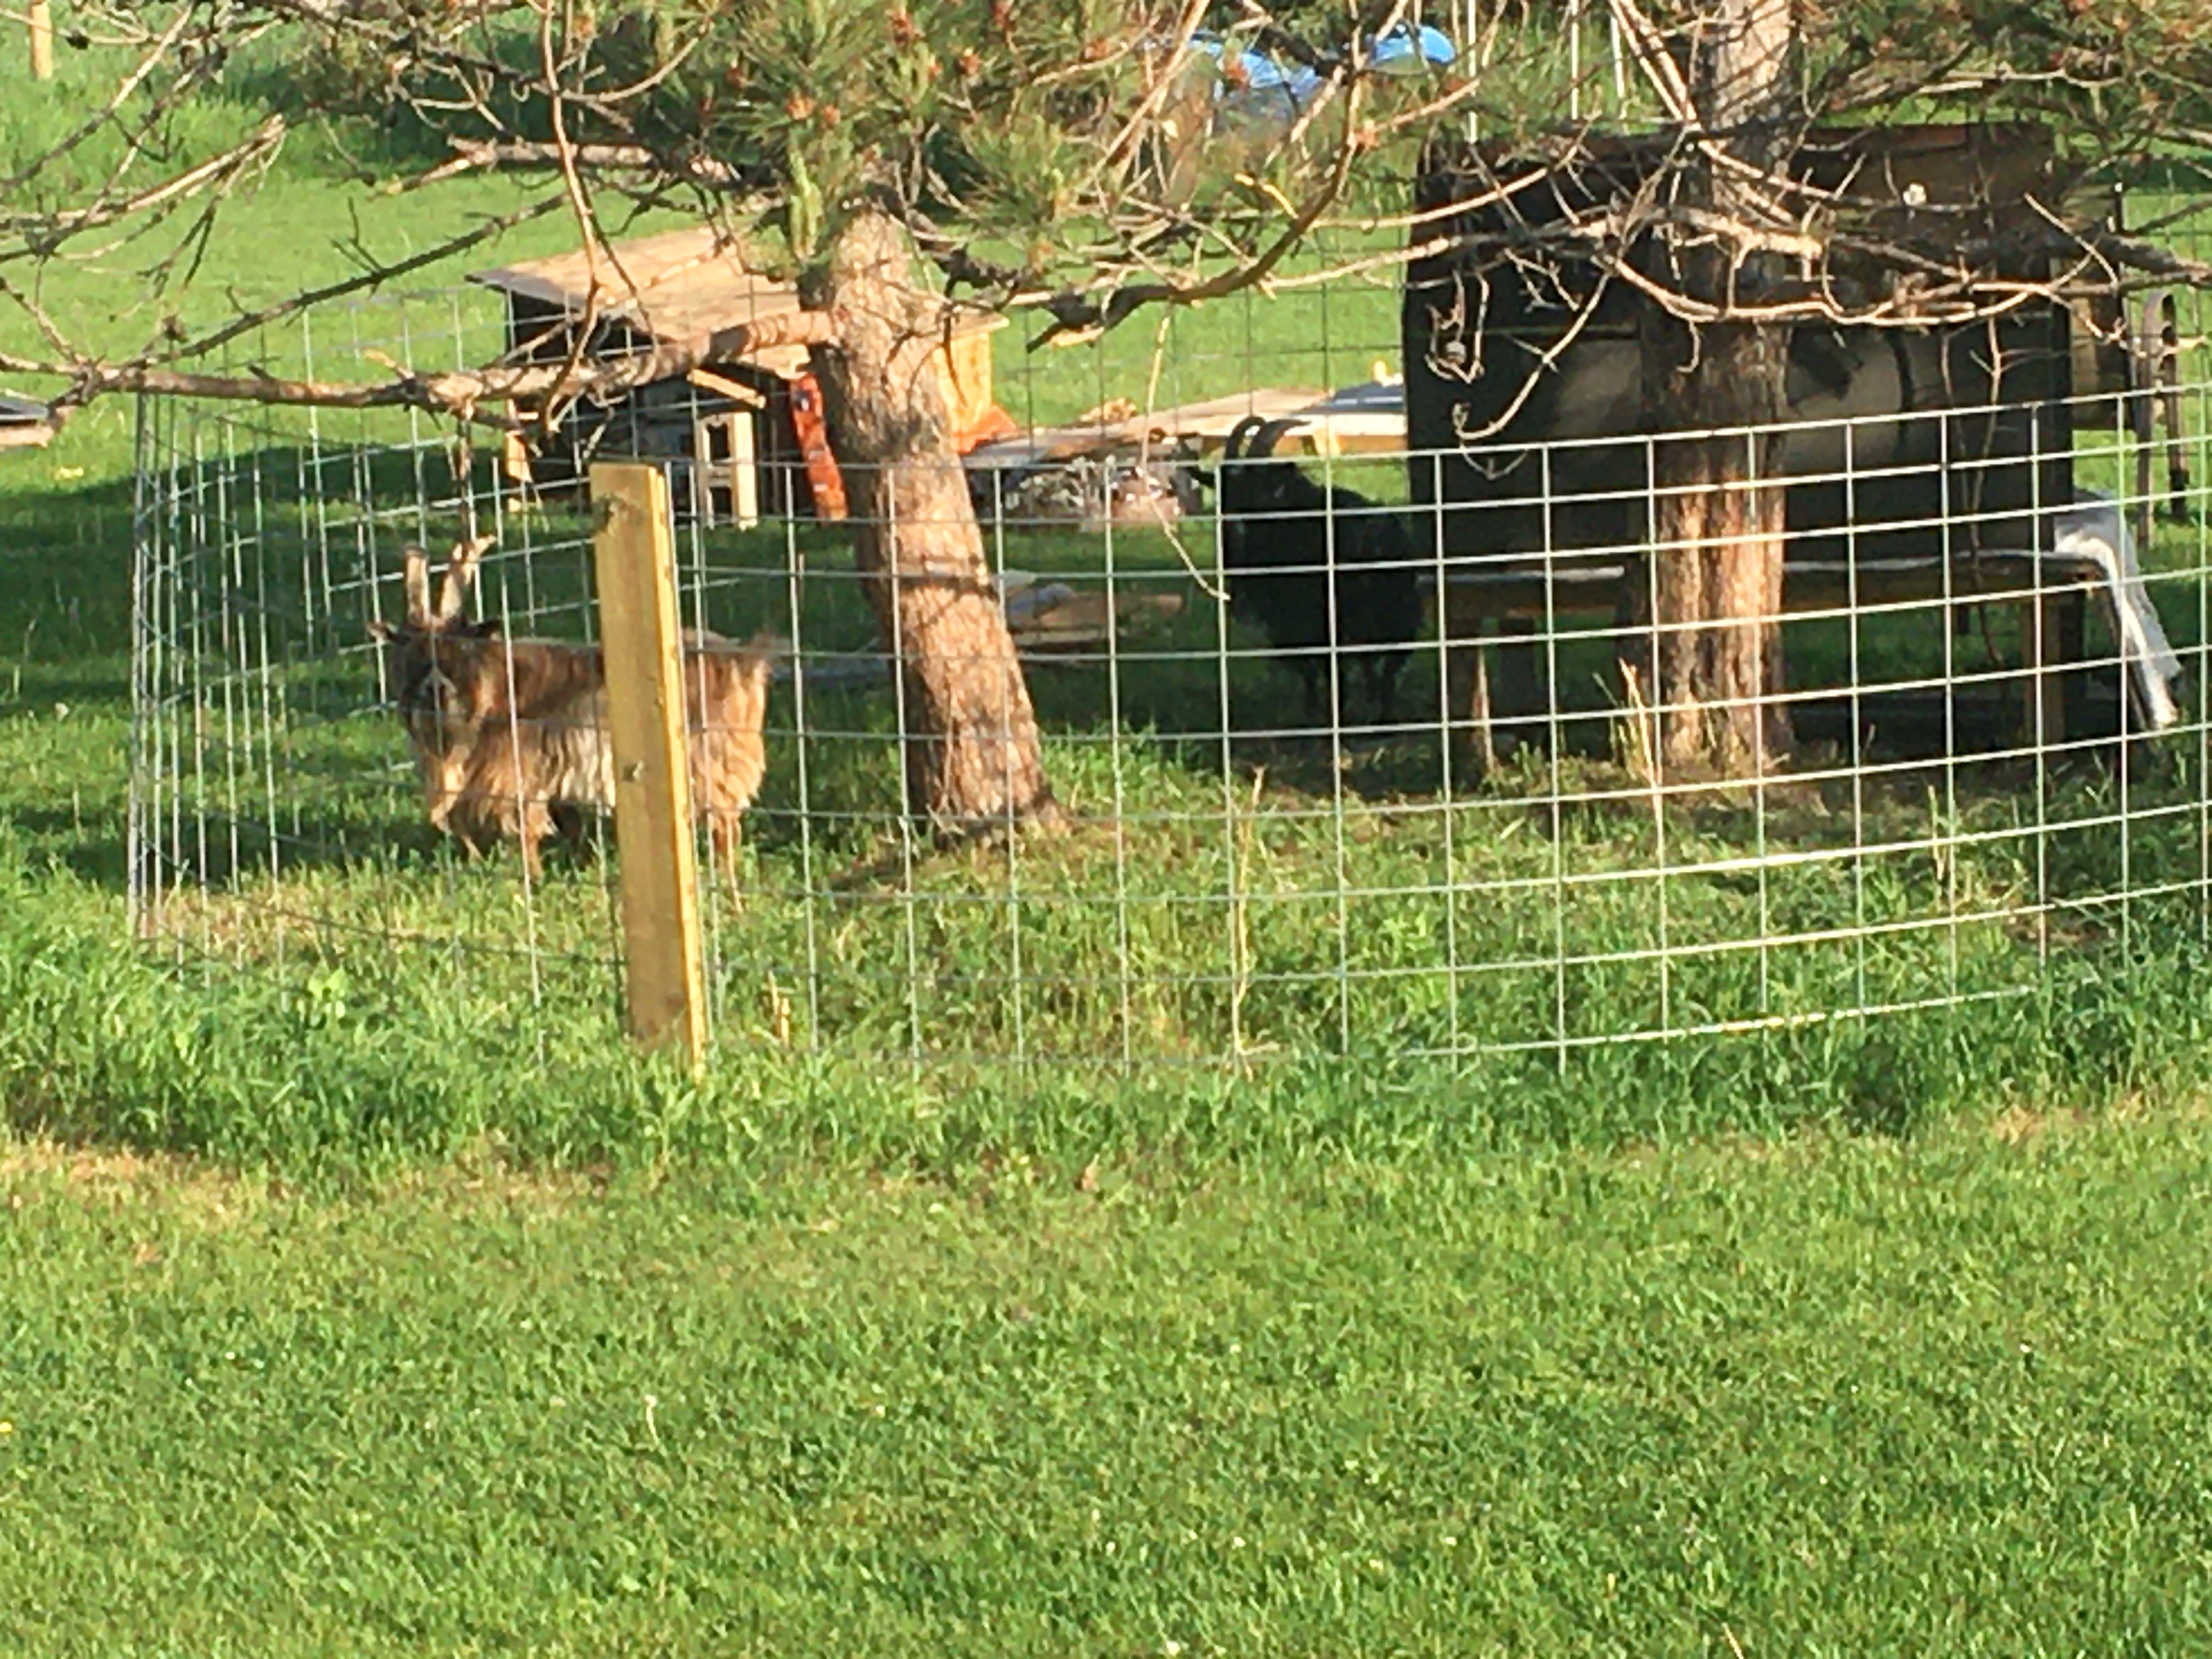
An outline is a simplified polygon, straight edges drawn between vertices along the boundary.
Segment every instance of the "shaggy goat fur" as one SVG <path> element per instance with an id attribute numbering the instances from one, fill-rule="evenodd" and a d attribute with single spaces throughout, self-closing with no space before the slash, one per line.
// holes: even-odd
<path id="1" fill-rule="evenodd" d="M 1307 719 L 1317 722 L 1322 711 L 1322 691 L 1332 654 L 1346 649 L 1385 725 L 1395 720 L 1397 682 L 1424 615 L 1410 541 L 1396 515 L 1352 489 L 1316 484 L 1290 459 L 1273 457 L 1273 446 L 1294 422 L 1248 416 L 1230 433 L 1215 479 L 1224 567 L 1232 614 L 1258 624 L 1278 652 L 1291 653 L 1303 679 Z"/>
<path id="2" fill-rule="evenodd" d="M 540 872 L 540 847 L 561 819 L 564 829 L 578 821 L 578 809 L 612 810 L 615 784 L 603 656 L 597 647 L 562 641 L 502 639 L 495 620 L 464 621 L 462 603 L 485 543 L 456 547 L 435 609 L 430 604 L 427 556 L 416 546 L 404 550 L 408 612 L 399 626 L 372 623 L 371 634 L 383 644 L 386 682 L 416 752 L 429 823 L 478 852 L 497 838 L 516 841 L 532 879 Z M 765 775 L 764 720 L 771 669 L 782 643 L 766 631 L 743 645 L 712 634 L 684 630 L 684 663 L 693 808 L 708 821 L 716 858 L 732 876 L 742 819 Z"/>

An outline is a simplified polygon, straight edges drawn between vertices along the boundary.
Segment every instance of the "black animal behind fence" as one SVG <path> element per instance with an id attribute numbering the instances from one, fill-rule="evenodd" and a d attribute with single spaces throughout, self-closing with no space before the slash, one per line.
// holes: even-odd
<path id="1" fill-rule="evenodd" d="M 1291 658 L 1302 678 L 1306 721 L 1317 725 L 1329 711 L 1321 695 L 1334 656 L 1358 673 L 1382 725 L 1395 723 L 1397 682 L 1422 625 L 1424 609 L 1411 541 L 1396 514 L 1347 487 L 1317 483 L 1289 459 L 1274 456 L 1274 446 L 1297 422 L 1248 416 L 1230 432 L 1215 477 L 1222 563 L 1232 615 L 1259 626 L 1277 652 Z"/>

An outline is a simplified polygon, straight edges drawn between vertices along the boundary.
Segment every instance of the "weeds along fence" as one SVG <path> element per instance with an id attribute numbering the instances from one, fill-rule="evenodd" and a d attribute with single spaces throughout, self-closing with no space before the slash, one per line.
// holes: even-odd
<path id="1" fill-rule="evenodd" d="M 701 861 L 710 1020 L 722 1049 L 956 1065 L 1223 1066 L 1272 1056 L 1549 1053 L 2002 998 L 2036 988 L 2057 953 L 2131 960 L 2203 938 L 2212 923 L 2212 817 L 2203 669 L 2212 376 L 2201 296 L 2181 296 L 2167 398 L 1965 404 L 1922 422 L 1934 453 L 1913 459 L 1895 411 L 1799 425 L 1784 626 L 1791 757 L 1767 776 L 1670 775 L 1643 736 L 1633 666 L 1653 635 L 1644 539 L 1650 497 L 1646 439 L 1559 440 L 1500 453 L 1423 439 L 1405 351 L 1396 273 L 1200 312 L 1061 353 L 997 337 L 998 400 L 1022 427 L 1107 428 L 1123 410 L 1218 406 L 1181 422 L 1214 441 L 1153 438 L 1073 465 L 1005 447 L 968 458 L 988 557 L 1016 627 L 1066 830 L 944 848 L 903 810 L 907 710 L 854 568 L 849 522 L 680 511 L 677 573 L 684 623 L 742 639 L 767 626 L 792 642 L 768 704 L 767 769 L 734 875 Z M 401 548 L 491 538 L 471 606 L 514 637 L 596 638 L 589 502 L 507 477 L 498 453 L 426 417 L 150 401 L 141 409 L 131 901 L 138 931 L 196 971 L 343 975 L 423 987 L 519 1035 L 614 1023 L 622 969 L 611 848 L 556 850 L 534 879 L 510 850 L 472 859 L 434 830 L 368 625 L 403 615 Z M 1368 497 L 1239 532 L 1344 566 L 1371 526 L 1396 521 L 1417 604 L 1396 635 L 1363 618 L 1395 603 L 1355 584 L 1224 581 L 1218 518 L 1245 468 L 1214 468 L 1223 415 L 1293 418 L 1282 448 L 1311 479 Z M 505 342 L 483 295 L 380 301 L 251 344 L 253 361 L 334 372 L 382 353 L 423 369 L 488 362 Z M 1318 605 L 1337 629 L 1309 706 L 1295 655 Z M 1370 695 L 1367 647 L 1403 650 L 1393 707 Z M 694 461 L 669 462 L 678 503 L 696 500 Z M 2002 459 L 1966 442 L 2002 428 Z M 1905 477 L 1934 494 L 1885 496 Z"/>

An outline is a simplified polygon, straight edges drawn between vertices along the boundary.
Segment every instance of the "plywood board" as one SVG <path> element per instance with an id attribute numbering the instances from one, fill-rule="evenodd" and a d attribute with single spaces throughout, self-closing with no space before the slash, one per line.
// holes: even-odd
<path id="1" fill-rule="evenodd" d="M 31 400 L 0 395 L 0 447 L 45 447 L 52 440 L 55 429 L 46 405 Z"/>
<path id="2" fill-rule="evenodd" d="M 1264 421 L 1297 420 L 1299 425 L 1279 438 L 1273 453 L 1289 456 L 1401 453 L 1405 447 L 1405 417 L 1398 388 L 1360 388 L 1351 393 L 1307 388 L 1263 389 L 1104 422 L 1040 428 L 970 451 L 975 465 L 1000 468 L 1018 468 L 1115 449 L 1135 449 L 1147 443 L 1179 441 L 1194 447 L 1200 455 L 1218 454 L 1238 422 L 1254 416 Z M 1360 395 L 1386 390 L 1389 395 Z"/>
<path id="3" fill-rule="evenodd" d="M 937 346 L 932 356 L 942 381 L 952 428 L 956 433 L 969 431 L 980 424 L 994 405 L 993 342 L 988 332 L 959 335 Z"/>

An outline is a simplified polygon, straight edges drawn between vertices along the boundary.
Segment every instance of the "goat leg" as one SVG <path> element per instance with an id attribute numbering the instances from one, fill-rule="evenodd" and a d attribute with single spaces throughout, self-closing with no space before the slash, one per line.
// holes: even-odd
<path id="1" fill-rule="evenodd" d="M 1397 723 L 1398 681 L 1405 663 L 1403 653 L 1393 651 L 1377 653 L 1371 660 L 1373 686 L 1379 708 L 1379 720 L 1384 727 L 1395 727 Z"/>
<path id="2" fill-rule="evenodd" d="M 1308 653 L 1300 658 L 1298 666 L 1303 683 L 1303 708 L 1305 723 L 1310 731 L 1322 729 L 1323 712 L 1321 691 L 1321 678 L 1328 665 L 1326 660 Z"/>
<path id="3" fill-rule="evenodd" d="M 538 884 L 543 877 L 542 844 L 551 834 L 554 828 L 552 814 L 547 803 L 542 799 L 532 799 L 521 803 L 515 830 L 526 875 L 533 886 Z"/>
<path id="4" fill-rule="evenodd" d="M 1363 646 L 1350 647 L 1351 660 L 1340 673 L 1346 710 L 1351 708 L 1356 695 L 1358 703 L 1372 711 L 1380 695 L 1376 658 L 1371 650 Z"/>
<path id="5" fill-rule="evenodd" d="M 738 880 L 738 859 L 742 841 L 742 815 L 721 810 L 709 811 L 709 840 L 714 866 L 731 897 L 732 909 L 744 909 L 743 891 Z"/>

